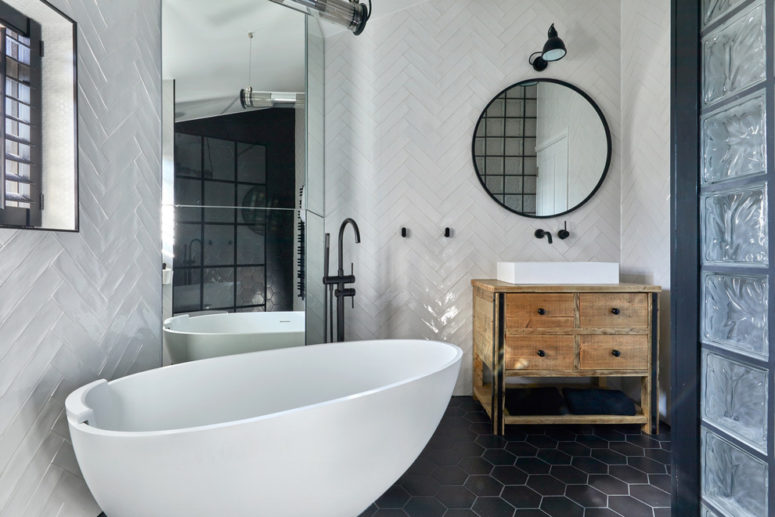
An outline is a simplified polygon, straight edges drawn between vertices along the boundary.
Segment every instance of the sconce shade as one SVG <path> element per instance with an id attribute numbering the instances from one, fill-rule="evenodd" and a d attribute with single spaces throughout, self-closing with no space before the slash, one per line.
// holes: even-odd
<path id="1" fill-rule="evenodd" d="M 548 32 L 548 39 L 543 48 L 542 55 L 543 60 L 548 62 L 560 60 L 565 56 L 567 52 L 564 42 L 558 36 L 558 34 L 553 23 Z"/>

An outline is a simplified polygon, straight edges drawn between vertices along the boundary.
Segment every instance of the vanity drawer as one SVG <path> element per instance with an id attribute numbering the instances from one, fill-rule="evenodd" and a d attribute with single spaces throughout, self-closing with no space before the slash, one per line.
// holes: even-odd
<path id="1" fill-rule="evenodd" d="M 649 327 L 648 294 L 644 293 L 581 293 L 579 297 L 580 323 L 583 328 L 645 328 Z"/>
<path id="2" fill-rule="evenodd" d="M 580 339 L 579 356 L 579 369 L 584 370 L 648 370 L 649 337 L 645 335 L 581 335 Z"/>
<path id="3" fill-rule="evenodd" d="M 575 346 L 574 337 L 561 335 L 553 336 L 510 336 L 505 339 L 505 370 L 574 370 Z"/>
<path id="4" fill-rule="evenodd" d="M 512 329 L 570 328 L 574 328 L 575 314 L 574 294 L 507 294 L 505 298 L 505 327 L 507 332 Z"/>

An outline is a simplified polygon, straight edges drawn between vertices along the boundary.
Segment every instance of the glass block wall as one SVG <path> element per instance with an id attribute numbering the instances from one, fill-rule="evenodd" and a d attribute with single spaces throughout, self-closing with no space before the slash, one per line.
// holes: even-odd
<path id="1" fill-rule="evenodd" d="M 701 489 L 704 516 L 761 517 L 771 515 L 773 498 L 768 494 L 773 460 L 770 331 L 769 302 L 771 290 L 770 267 L 773 262 L 769 237 L 771 175 L 773 168 L 769 158 L 772 123 L 766 113 L 773 103 L 773 58 L 766 53 L 772 48 L 772 5 L 775 0 L 702 0 L 702 71 L 700 184 L 701 274 Z"/>

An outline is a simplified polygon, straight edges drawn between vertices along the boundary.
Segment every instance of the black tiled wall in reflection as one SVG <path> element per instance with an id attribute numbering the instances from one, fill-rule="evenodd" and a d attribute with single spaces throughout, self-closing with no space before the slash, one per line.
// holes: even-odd
<path id="1" fill-rule="evenodd" d="M 270 311 L 292 310 L 293 290 L 293 211 L 267 209 L 293 209 L 295 185 L 295 122 L 293 110 L 274 109 L 180 123 L 176 124 L 175 164 L 175 188 L 176 220 L 173 307 L 175 313 L 203 310 Z"/>

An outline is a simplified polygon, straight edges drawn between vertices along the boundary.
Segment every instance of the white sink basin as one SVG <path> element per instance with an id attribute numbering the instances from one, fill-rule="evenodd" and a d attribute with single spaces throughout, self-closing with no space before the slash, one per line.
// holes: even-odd
<path id="1" fill-rule="evenodd" d="M 607 262 L 497 262 L 497 279 L 501 281 L 516 284 L 547 284 L 551 285 L 566 284 L 578 285 L 599 284 L 619 284 L 619 264 Z"/>

